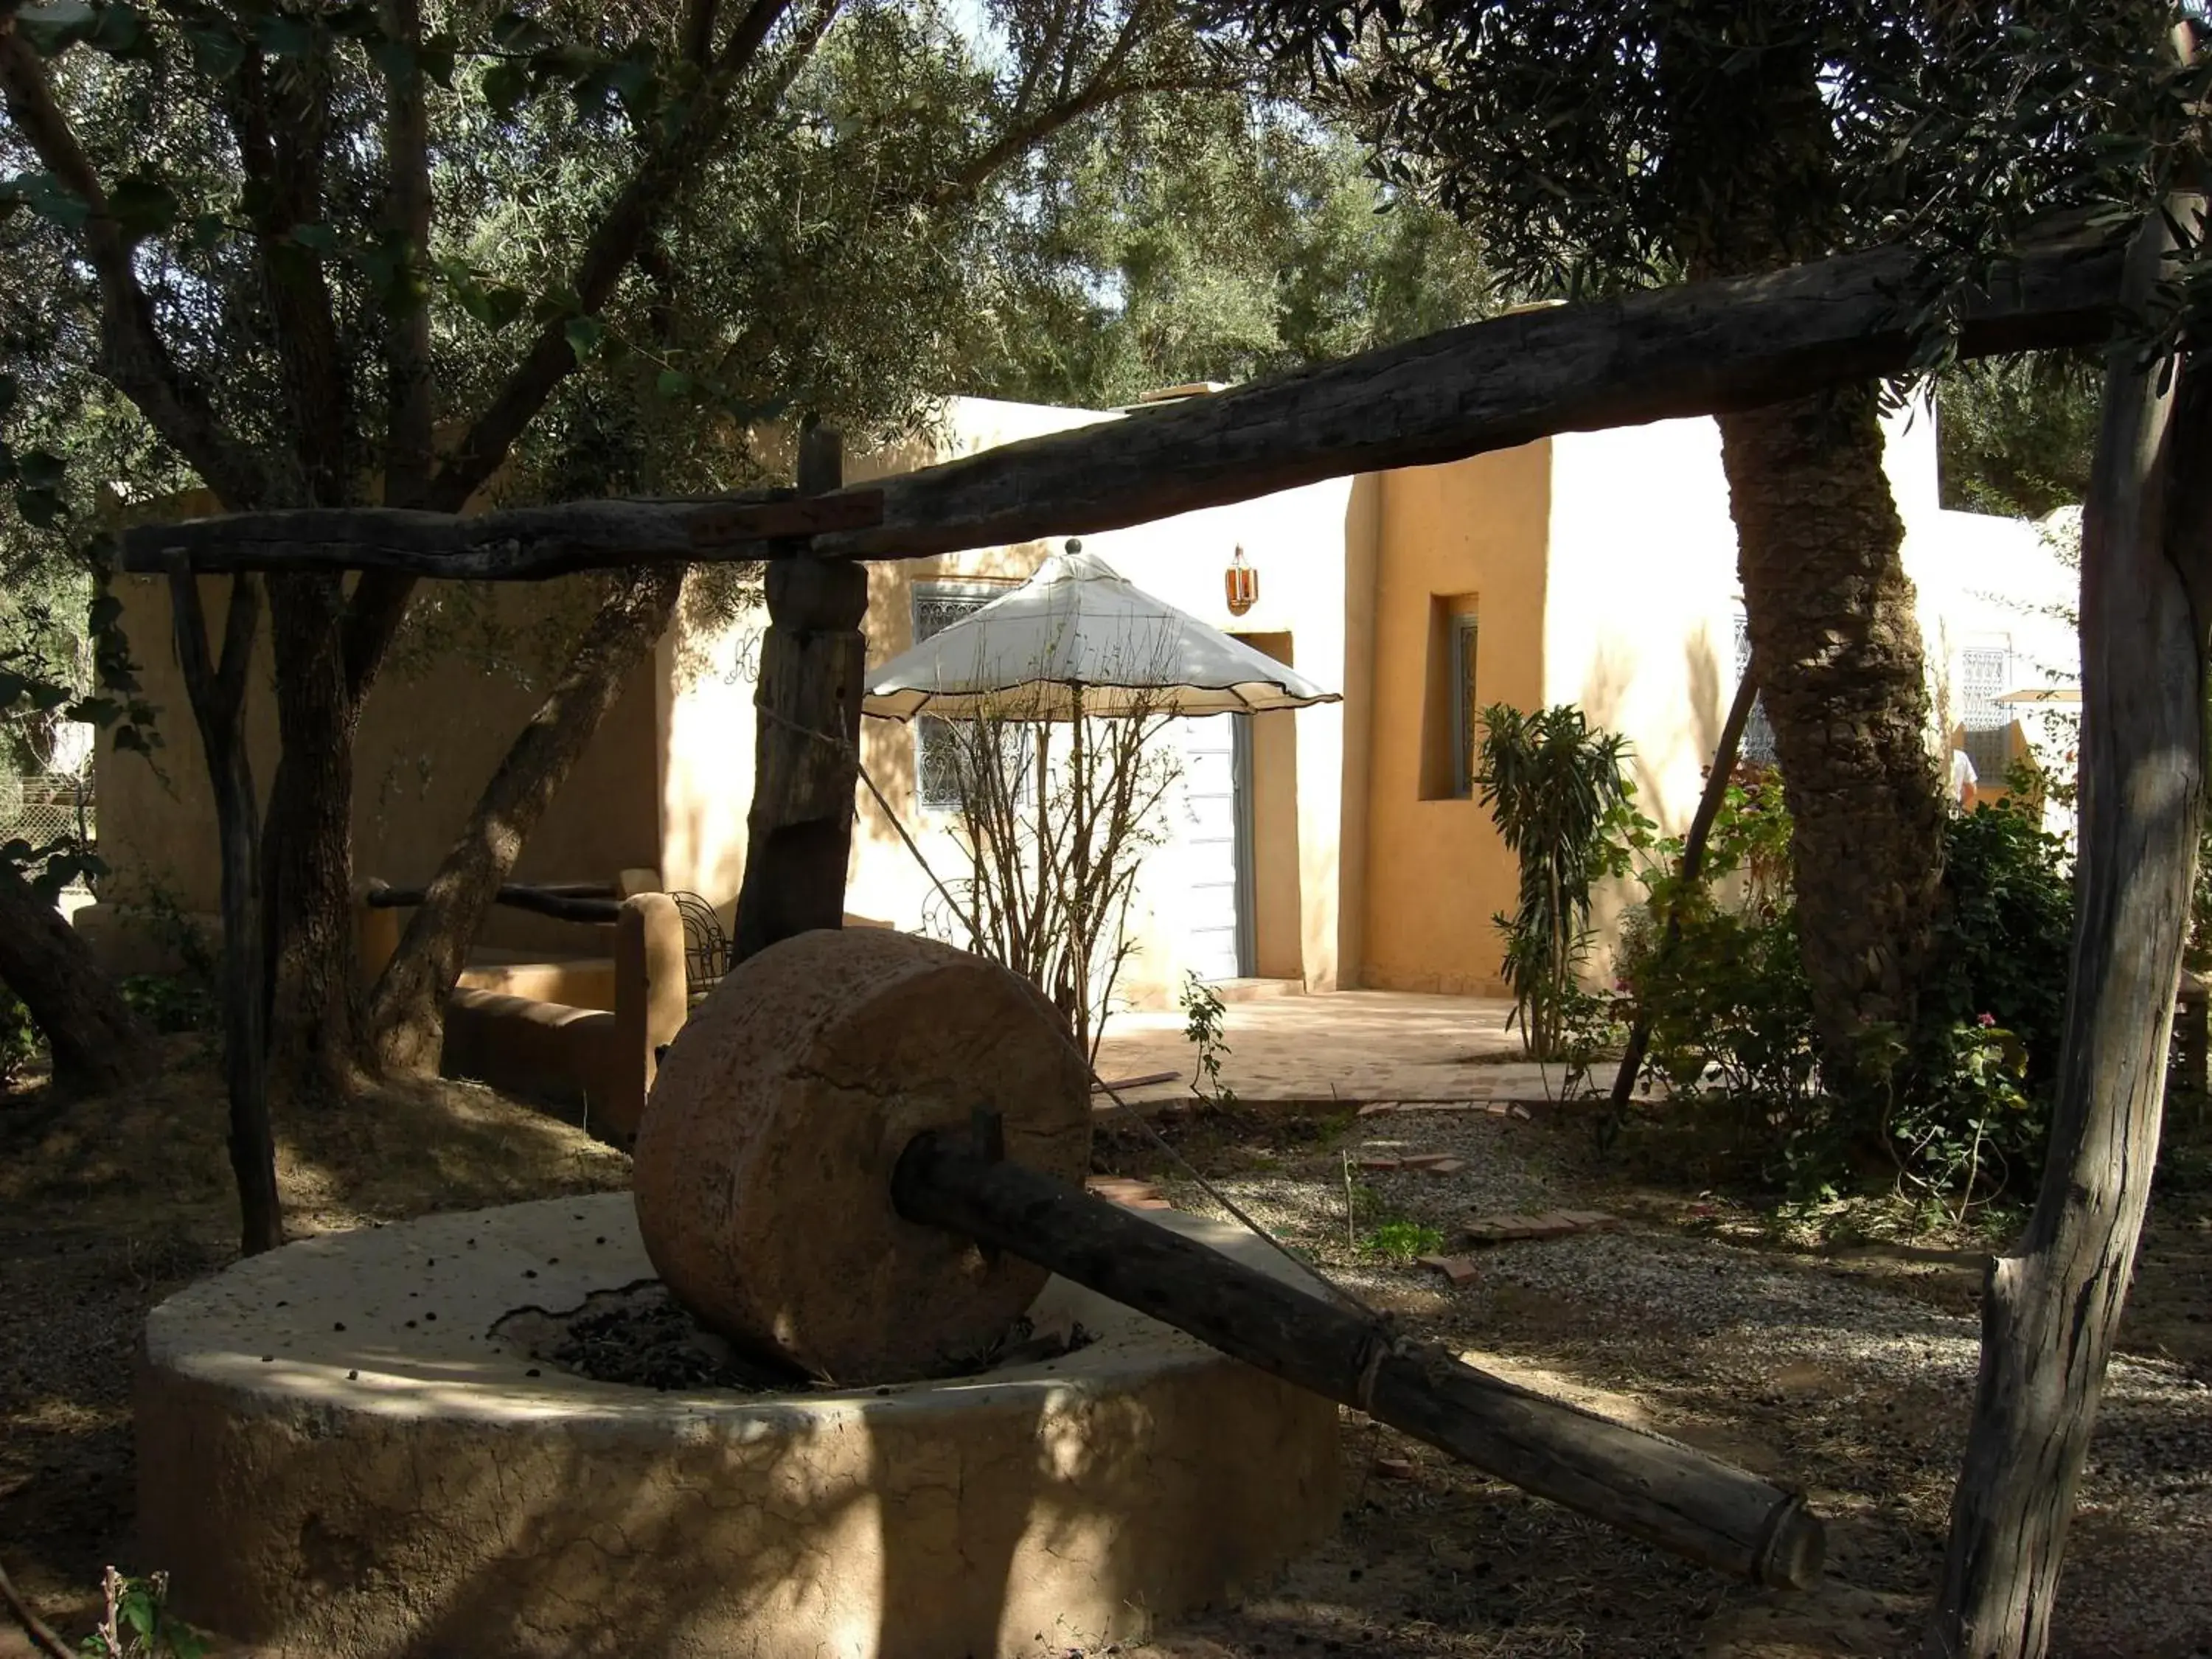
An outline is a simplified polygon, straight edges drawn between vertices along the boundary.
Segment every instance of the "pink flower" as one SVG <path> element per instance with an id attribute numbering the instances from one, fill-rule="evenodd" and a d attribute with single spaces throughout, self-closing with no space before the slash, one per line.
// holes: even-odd
<path id="1" fill-rule="evenodd" d="M 1994 1028 L 1997 1023 L 1993 1016 L 1986 1012 L 1977 1016 L 1977 1024 L 1983 1028 Z"/>

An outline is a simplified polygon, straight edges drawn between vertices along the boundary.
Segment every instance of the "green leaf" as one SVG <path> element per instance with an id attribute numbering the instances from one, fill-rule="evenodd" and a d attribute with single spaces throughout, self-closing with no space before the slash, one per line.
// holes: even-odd
<path id="1" fill-rule="evenodd" d="M 109 210 L 128 238 L 134 241 L 166 231 L 175 222 L 180 206 L 175 192 L 158 176 L 138 171 L 118 180 L 108 197 Z"/>
<path id="2" fill-rule="evenodd" d="M 310 222 L 294 225 L 287 234 L 288 240 L 294 244 L 326 255 L 335 253 L 340 246 L 340 239 L 334 228 L 325 223 Z"/>
<path id="3" fill-rule="evenodd" d="M 441 87 L 450 90 L 458 54 L 456 38 L 450 33 L 441 31 L 428 36 L 420 46 L 419 59 L 422 73 Z"/>
<path id="4" fill-rule="evenodd" d="M 641 123 L 649 119 L 659 100 L 659 86 L 653 63 L 626 59 L 607 66 L 604 78 L 632 118 Z"/>
<path id="5" fill-rule="evenodd" d="M 235 30 L 210 21 L 188 26 L 183 30 L 203 73 L 214 81 L 228 81 L 243 64 L 246 44 Z"/>
<path id="6" fill-rule="evenodd" d="M 342 7 L 329 14 L 325 19 L 328 27 L 336 33 L 354 40 L 388 42 L 390 39 L 374 9 L 367 5 L 353 4 Z"/>
<path id="7" fill-rule="evenodd" d="M 144 58 L 152 56 L 153 42 L 143 16 L 135 6 L 118 0 L 97 7 L 95 23 L 87 38 L 88 45 L 118 59 Z"/>
<path id="8" fill-rule="evenodd" d="M 538 51 L 555 44 L 555 37 L 541 25 L 519 10 L 509 9 L 501 13 L 493 26 L 492 36 L 495 47 L 502 52 L 529 52 Z"/>
<path id="9" fill-rule="evenodd" d="M 605 325 L 599 319 L 586 314 L 570 319 L 564 325 L 563 333 L 579 364 L 586 361 L 599 343 L 605 334 Z"/>
<path id="10" fill-rule="evenodd" d="M 494 64 L 485 73 L 483 82 L 483 94 L 488 103 L 501 119 L 511 118 L 531 88 L 527 70 L 520 64 L 512 60 L 502 60 Z"/>
<path id="11" fill-rule="evenodd" d="M 64 229 L 73 231 L 81 228 L 89 216 L 89 204 L 58 183 L 49 173 L 21 173 L 0 187 L 9 198 L 20 203 Z"/>
<path id="12" fill-rule="evenodd" d="M 505 330 L 524 314 L 528 306 L 527 295 L 518 289 L 503 286 L 487 290 L 484 296 L 483 319 L 488 328 L 495 332 Z"/>
<path id="13" fill-rule="evenodd" d="M 264 52 L 273 57 L 306 58 L 313 52 L 315 30 L 309 22 L 273 13 L 256 20 L 253 34 Z"/>
<path id="14" fill-rule="evenodd" d="M 70 46 L 89 37 L 100 21 L 94 7 L 80 0 L 50 0 L 50 3 L 24 6 L 17 15 L 16 29 L 42 56 L 53 57 L 66 50 Z"/>
<path id="15" fill-rule="evenodd" d="M 57 492 L 48 489 L 18 488 L 15 495 L 18 514 L 35 528 L 52 529 L 64 515 L 65 504 Z"/>
<path id="16" fill-rule="evenodd" d="M 151 1638 L 155 1626 L 155 1612 L 150 1595 L 141 1583 L 131 1581 L 117 1604 L 117 1616 L 118 1623 L 128 1627 L 142 1638 Z"/>
<path id="17" fill-rule="evenodd" d="M 228 234 L 228 223 L 221 214 L 204 213 L 194 216 L 187 239 L 188 245 L 195 251 L 205 252 L 218 246 Z"/>
<path id="18" fill-rule="evenodd" d="M 672 399 L 688 394 L 693 388 L 694 381 L 690 374 L 673 370 L 664 370 L 656 378 L 656 389 L 661 397 Z"/>

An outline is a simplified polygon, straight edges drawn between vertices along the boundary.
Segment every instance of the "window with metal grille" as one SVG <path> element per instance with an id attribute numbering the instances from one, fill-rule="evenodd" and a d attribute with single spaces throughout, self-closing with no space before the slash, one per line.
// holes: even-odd
<path id="1" fill-rule="evenodd" d="M 951 721 L 925 715 L 915 720 L 917 794 L 923 809 L 931 811 L 957 811 L 962 804 L 963 792 L 960 775 L 964 748 Z M 1009 591 L 1006 587 L 976 583 L 916 583 L 912 593 L 914 642 L 923 642 Z M 1017 797 L 1027 791 L 1029 744 L 1009 744 L 1008 763 L 1018 769 Z"/>
<path id="2" fill-rule="evenodd" d="M 1967 647 L 1960 652 L 1960 688 L 1964 749 L 1983 788 L 1994 788 L 2001 782 L 2010 759 L 2010 708 L 1997 701 L 2005 690 L 2011 667 L 2008 646 Z"/>
<path id="3" fill-rule="evenodd" d="M 1778 763 L 1774 732 L 1763 708 L 1763 696 L 1755 697 L 1739 741 L 1738 764 L 1771 768 Z M 1734 650 L 1735 672 L 1738 682 L 1749 672 L 1752 654 L 1747 614 L 1739 607 L 1734 615 Z"/>

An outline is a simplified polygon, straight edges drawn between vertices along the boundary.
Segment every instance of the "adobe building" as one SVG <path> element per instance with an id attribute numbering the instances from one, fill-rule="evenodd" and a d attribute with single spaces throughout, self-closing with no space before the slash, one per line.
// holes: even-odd
<path id="1" fill-rule="evenodd" d="M 1487 703 L 1579 703 L 1593 724 L 1626 735 L 1641 810 L 1674 833 L 1692 813 L 1744 655 L 1735 542 L 1715 423 L 1698 418 L 1554 438 L 1449 465 L 1347 477 L 1083 539 L 1128 580 L 1343 693 L 1343 702 L 1291 713 L 1185 720 L 1171 731 L 1183 772 L 1141 882 L 1121 1001 L 1159 1006 L 1189 971 L 1211 981 L 1492 994 L 1502 989 L 1494 914 L 1511 905 L 1515 870 L 1467 775 L 1474 712 Z M 743 872 L 755 739 L 753 676 L 763 611 L 692 603 L 629 683 L 521 857 L 517 880 L 616 882 L 698 893 L 727 917 Z M 476 795 L 541 696 L 531 662 L 532 634 L 591 602 L 587 578 L 438 592 L 439 619 L 387 669 L 365 709 L 357 753 L 355 860 L 359 877 L 418 884 L 433 872 Z M 1892 422 L 1888 463 L 1919 597 L 1940 748 L 1965 746 L 1989 785 L 2029 738 L 2008 695 L 2074 680 L 2073 572 L 2038 526 L 1939 507 L 1933 419 L 1923 410 Z M 157 579 L 123 578 L 118 586 L 149 696 L 164 712 L 161 776 L 134 754 L 98 756 L 99 830 L 113 880 L 78 922 L 118 963 L 143 963 L 149 942 L 132 908 L 157 889 L 187 913 L 213 915 L 217 897 L 214 815 Z M 1048 549 L 1042 541 L 869 568 L 871 662 L 878 662 L 1029 574 Z M 501 909 L 488 927 L 471 982 L 590 1005 L 608 948 L 587 929 Z M 847 905 L 854 918 L 951 937 L 931 880 L 865 787 L 860 792 Z M 866 720 L 861 759 L 940 880 L 957 880 L 963 864 L 923 728 Z M 849 460 L 851 482 L 1118 415 L 959 398 L 945 404 L 937 436 Z M 254 773 L 265 788 L 276 764 L 273 699 L 254 697 Z M 1224 574 L 1237 556 L 1257 576 L 1255 601 L 1231 615 Z M 1613 891 L 1601 902 L 1601 929 L 1634 894 Z"/>

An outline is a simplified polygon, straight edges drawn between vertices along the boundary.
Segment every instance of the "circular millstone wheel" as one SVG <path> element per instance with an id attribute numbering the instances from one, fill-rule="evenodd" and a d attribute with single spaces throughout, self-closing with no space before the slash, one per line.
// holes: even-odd
<path id="1" fill-rule="evenodd" d="M 1046 1270 L 897 1216 L 890 1194 L 892 1169 L 908 1140 L 925 1128 L 969 1125 L 978 1108 L 1002 1115 L 1006 1158 L 1079 1184 L 1089 1168 L 1089 1076 L 1054 1010 L 1024 981 L 997 964 L 933 940 L 880 929 L 808 932 L 740 963 L 687 1022 L 662 1064 L 635 1139 L 634 1188 L 647 1252 L 672 1292 L 708 1324 L 753 1353 L 844 1384 L 897 1381 L 975 1368 L 1043 1288 Z"/>

